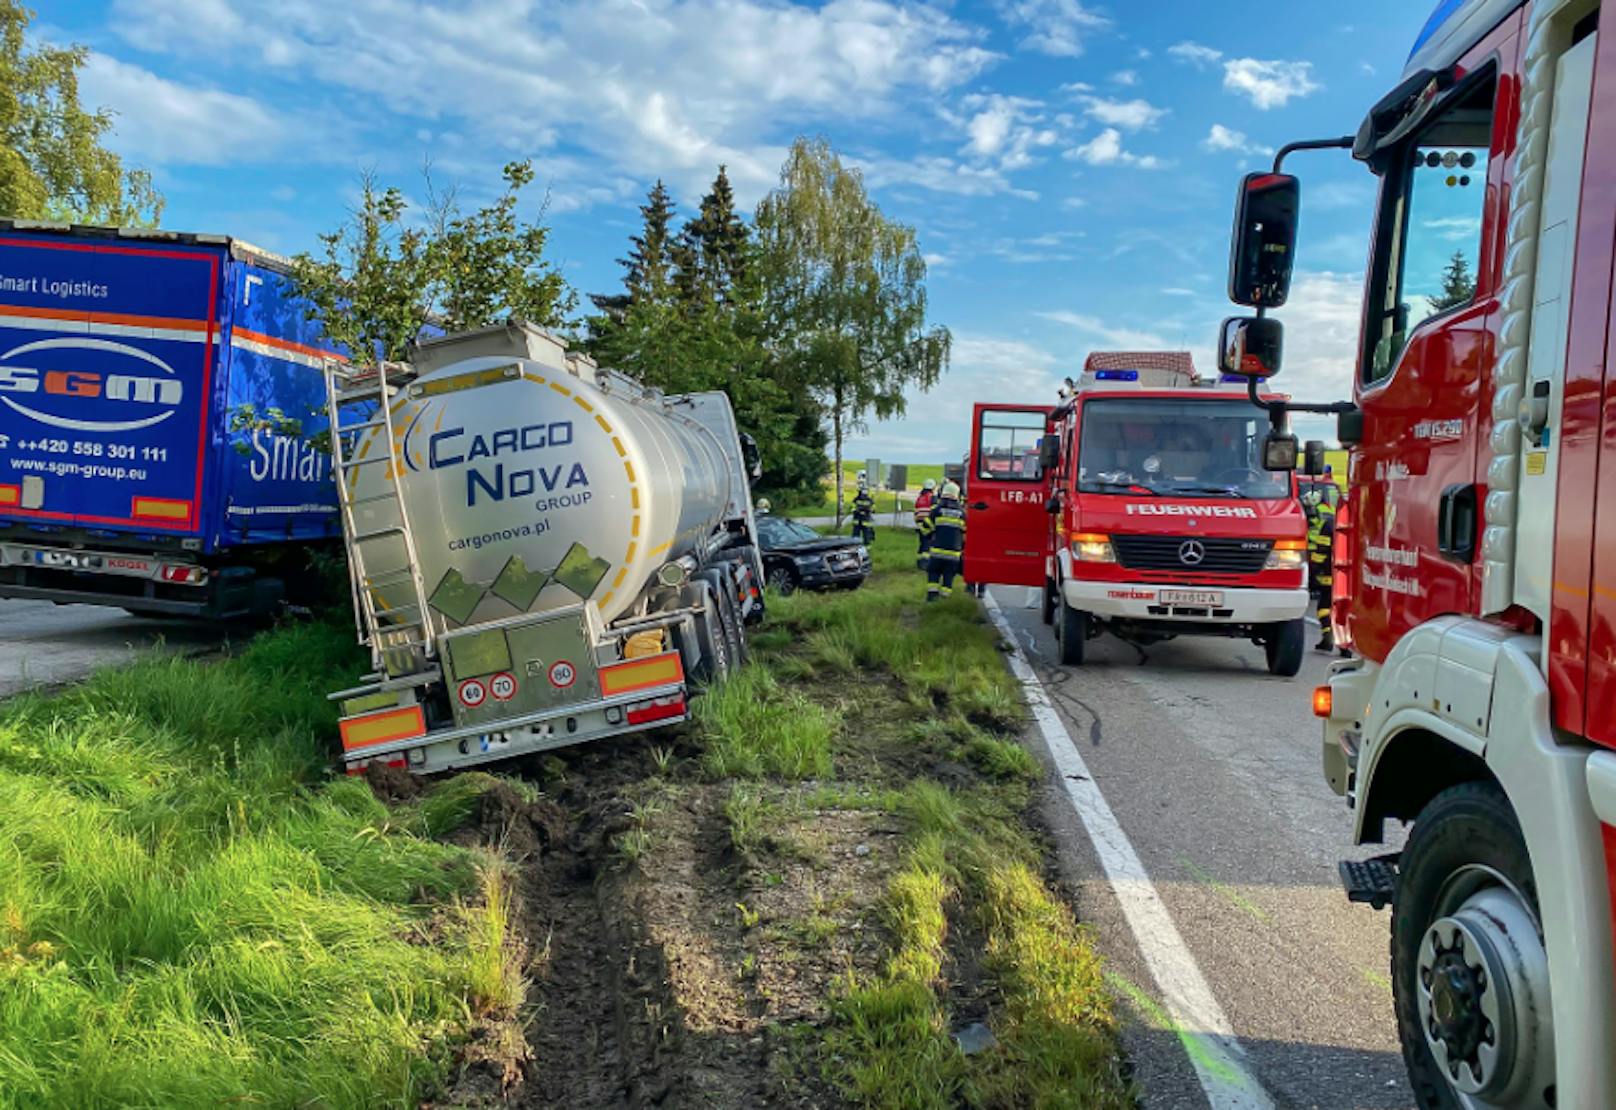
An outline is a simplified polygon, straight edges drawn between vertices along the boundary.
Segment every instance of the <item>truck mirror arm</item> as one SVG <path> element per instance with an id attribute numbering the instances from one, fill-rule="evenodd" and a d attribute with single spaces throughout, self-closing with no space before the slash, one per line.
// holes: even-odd
<path id="1" fill-rule="evenodd" d="M 1279 400 L 1273 401 L 1263 399 L 1259 394 L 1259 380 L 1251 377 L 1248 381 L 1248 397 L 1252 404 L 1268 413 L 1272 427 L 1277 432 L 1284 430 L 1286 414 L 1293 412 L 1298 412 L 1331 415 L 1338 415 L 1357 411 L 1357 406 L 1352 401 L 1342 401 L 1323 403 L 1304 403 Z"/>
<path id="2" fill-rule="evenodd" d="M 1282 146 L 1276 154 L 1273 165 L 1273 172 L 1277 174 L 1282 172 L 1283 162 L 1288 155 L 1297 151 L 1329 149 L 1352 149 L 1355 142 L 1354 136 L 1342 136 L 1336 138 L 1296 141 Z"/>

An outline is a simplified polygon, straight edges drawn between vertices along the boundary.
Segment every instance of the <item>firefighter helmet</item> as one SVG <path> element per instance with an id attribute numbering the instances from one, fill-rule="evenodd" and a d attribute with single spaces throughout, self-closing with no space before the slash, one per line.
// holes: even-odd
<path id="1" fill-rule="evenodd" d="M 946 480 L 943 484 L 939 495 L 944 498 L 959 498 L 961 493 L 959 485 L 955 482 L 951 480 Z"/>
<path id="2" fill-rule="evenodd" d="M 923 482 L 923 489 L 929 491 L 935 490 L 937 485 L 936 479 L 928 478 Z"/>

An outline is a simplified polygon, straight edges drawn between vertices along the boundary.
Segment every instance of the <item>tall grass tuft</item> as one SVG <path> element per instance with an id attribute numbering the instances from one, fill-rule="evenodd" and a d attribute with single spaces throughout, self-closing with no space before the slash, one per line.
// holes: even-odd
<path id="1" fill-rule="evenodd" d="M 694 704 L 694 714 L 706 737 L 703 766 L 714 778 L 747 778 L 771 775 L 797 779 L 827 777 L 832 770 L 831 741 L 840 721 L 835 711 L 783 686 L 765 663 L 756 660 L 708 689 Z"/>
<path id="2" fill-rule="evenodd" d="M 507 1005 L 487 966 L 509 902 L 490 901 L 472 854 L 411 835 L 359 781 L 325 782 L 336 717 L 324 694 L 360 670 L 350 635 L 334 626 L 306 625 L 265 633 L 238 655 L 215 664 L 151 657 L 54 697 L 26 696 L 0 705 L 0 1108 L 253 1104 L 358 1107 L 416 1102 L 445 1068 L 442 1038 L 465 1024 L 470 1006 Z M 478 902 L 477 928 L 454 929 L 453 899 Z"/>

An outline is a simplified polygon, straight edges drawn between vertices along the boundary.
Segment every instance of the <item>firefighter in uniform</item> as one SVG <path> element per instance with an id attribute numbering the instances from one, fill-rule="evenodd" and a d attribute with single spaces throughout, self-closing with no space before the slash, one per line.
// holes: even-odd
<path id="1" fill-rule="evenodd" d="M 927 563 L 927 602 L 934 602 L 951 594 L 954 578 L 960 569 L 965 542 L 966 516 L 960 500 L 959 486 L 951 481 L 945 481 L 929 515 L 931 527 L 929 553 Z"/>
<path id="2" fill-rule="evenodd" d="M 770 515 L 772 509 L 772 505 L 769 499 L 765 498 L 757 500 L 755 507 L 755 515 L 762 516 Z"/>
<path id="3" fill-rule="evenodd" d="M 930 512 L 935 502 L 936 479 L 927 478 L 916 500 L 914 514 L 918 536 L 918 551 L 917 566 L 922 570 L 926 569 L 926 560 L 931 542 Z"/>
<path id="4" fill-rule="evenodd" d="M 853 502 L 853 536 L 862 540 L 866 543 L 873 543 L 875 538 L 873 525 L 874 499 L 868 487 L 867 471 L 860 471 L 858 477 L 858 490 Z"/>
<path id="5" fill-rule="evenodd" d="M 1309 587 L 1314 599 L 1321 628 L 1321 639 L 1315 646 L 1315 651 L 1330 652 L 1334 649 L 1331 615 L 1333 574 L 1332 569 L 1332 552 L 1335 515 L 1335 509 L 1321 491 L 1315 488 L 1304 496 L 1308 519 Z"/>

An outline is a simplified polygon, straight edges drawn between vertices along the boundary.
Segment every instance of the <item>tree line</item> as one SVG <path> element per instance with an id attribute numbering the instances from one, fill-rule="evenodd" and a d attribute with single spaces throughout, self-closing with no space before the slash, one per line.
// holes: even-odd
<path id="1" fill-rule="evenodd" d="M 932 388 L 949 363 L 950 334 L 927 320 L 926 269 L 914 229 L 884 216 L 860 176 L 821 138 L 799 138 L 791 147 L 778 183 L 750 216 L 740 211 L 724 166 L 686 220 L 664 182 L 656 181 L 640 208 L 641 226 L 624 253 L 621 289 L 589 295 L 592 310 L 579 319 L 577 295 L 547 256 L 546 203 L 528 200 L 537 174 L 529 160 L 507 164 L 493 200 L 472 210 L 425 171 L 423 200 L 412 207 L 402 189 L 363 175 L 358 202 L 341 223 L 293 260 L 293 279 L 334 343 L 384 359 L 400 359 L 423 330 L 457 331 L 520 317 L 555 331 L 587 349 L 599 362 L 667 392 L 723 389 L 762 451 L 765 490 L 817 492 L 831 451 L 840 504 L 843 445 L 870 420 L 902 415 L 907 390 Z M 93 224 L 156 226 L 164 204 L 147 171 L 128 167 L 104 144 L 113 116 L 81 105 L 76 80 L 88 54 L 82 47 L 29 46 L 27 30 L 33 14 L 16 0 L 0 0 L 0 215 Z"/>

